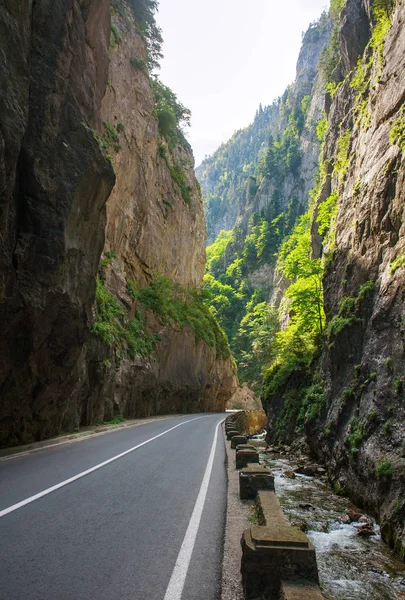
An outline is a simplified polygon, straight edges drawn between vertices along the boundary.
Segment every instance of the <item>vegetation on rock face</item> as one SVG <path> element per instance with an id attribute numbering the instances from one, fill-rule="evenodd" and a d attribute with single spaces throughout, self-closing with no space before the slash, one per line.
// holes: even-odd
<path id="1" fill-rule="evenodd" d="M 127 284 L 129 294 L 136 303 L 135 315 L 132 320 L 128 320 L 128 311 L 117 297 L 108 290 L 100 276 L 97 279 L 95 310 L 95 319 L 92 330 L 95 335 L 99 337 L 110 347 L 114 349 L 116 358 L 120 359 L 126 355 L 133 359 L 136 354 L 146 356 L 154 352 L 157 344 L 161 339 L 159 335 L 150 333 L 147 324 L 147 310 L 152 311 L 162 325 L 174 325 L 183 328 L 186 324 L 193 329 L 197 341 L 204 340 L 210 346 L 216 349 L 217 356 L 223 359 L 229 358 L 230 352 L 226 336 L 206 302 L 204 291 L 196 290 L 188 290 L 164 277 L 157 277 L 153 279 L 149 287 L 139 287 L 130 279 Z M 110 263 L 103 263 L 103 267 L 108 267 Z"/>
<path id="2" fill-rule="evenodd" d="M 347 173 L 350 161 L 349 156 L 349 151 L 351 139 L 351 132 L 348 130 L 343 133 L 338 140 L 337 145 L 337 149 L 336 158 L 334 166 L 334 171 L 339 177 L 340 181 L 343 181 Z"/>
<path id="3" fill-rule="evenodd" d="M 354 324 L 362 321 L 358 315 L 363 302 L 374 290 L 374 282 L 370 281 L 361 286 L 356 297 L 343 297 L 339 300 L 338 307 L 338 312 L 328 323 L 325 331 L 327 339 L 329 342 L 338 335 L 345 329 L 350 327 Z"/>
<path id="4" fill-rule="evenodd" d="M 325 86 L 331 95 L 335 93 L 338 85 L 342 79 L 340 67 L 341 59 L 339 48 L 339 31 L 340 17 L 343 10 L 347 3 L 347 0 L 331 0 L 331 4 L 329 14 L 333 24 L 330 40 L 328 44 L 323 51 L 320 60 L 319 69 Z"/>
<path id="5" fill-rule="evenodd" d="M 193 329 L 197 340 L 205 340 L 208 345 L 216 348 L 217 356 L 225 359 L 231 356 L 226 336 L 206 302 L 206 297 L 203 291 L 195 289 L 187 290 L 169 279 L 164 277 L 155 277 L 149 287 L 139 287 L 132 281 L 128 281 L 128 290 L 132 298 L 142 306 L 138 309 L 142 311 L 142 307 L 153 311 L 164 325 L 177 325 L 181 327 L 188 325 Z"/>
<path id="6" fill-rule="evenodd" d="M 382 479 L 390 479 L 392 476 L 393 472 L 393 468 L 392 463 L 389 459 L 384 459 L 378 463 L 376 467 L 376 472 L 377 478 Z"/>
<path id="7" fill-rule="evenodd" d="M 128 0 L 138 29 L 145 41 L 147 52 L 146 60 L 136 56 L 130 58 L 130 63 L 134 70 L 142 71 L 148 78 L 151 86 L 154 98 L 154 108 L 153 113 L 157 121 L 159 134 L 162 142 L 159 146 L 158 155 L 164 158 L 173 180 L 174 185 L 178 188 L 185 203 L 191 205 L 191 190 L 184 167 L 181 162 L 174 157 L 176 147 L 189 150 L 189 145 L 183 133 L 183 128 L 190 125 L 191 113 L 178 99 L 175 93 L 161 82 L 156 73 L 159 66 L 159 61 L 162 57 L 161 50 L 162 42 L 161 29 L 156 25 L 155 14 L 158 8 L 158 0 Z M 101 140 L 102 146 L 106 153 L 111 146 L 117 153 L 121 148 L 119 141 L 119 137 L 113 127 L 108 124 L 104 123 L 105 133 Z M 129 22 L 126 5 L 122 0 L 112 0 L 111 6 L 112 12 L 120 21 L 124 29 L 129 27 Z M 115 45 L 122 42 L 122 37 L 117 28 L 112 23 L 112 40 Z"/>
<path id="8" fill-rule="evenodd" d="M 138 26 L 146 42 L 148 51 L 148 67 L 150 71 L 159 67 L 159 61 L 163 56 L 161 51 L 163 42 L 161 29 L 157 25 L 155 15 L 158 8 L 158 0 L 128 0 L 132 9 Z M 121 0 L 112 0 L 112 5 L 122 16 L 123 9 Z"/>
<path id="9" fill-rule="evenodd" d="M 405 253 L 403 253 L 394 260 L 391 262 L 390 269 L 390 274 L 392 275 L 400 268 L 405 266 Z"/>
<path id="10" fill-rule="evenodd" d="M 170 153 L 168 145 L 161 143 L 158 147 L 158 155 L 165 160 L 166 165 L 169 170 L 173 182 L 179 191 L 185 203 L 189 206 L 191 205 L 191 189 L 184 167 L 182 167 L 178 161 L 176 161 L 172 153 Z"/>
<path id="11" fill-rule="evenodd" d="M 185 140 L 180 127 L 190 124 L 191 111 L 178 101 L 177 97 L 171 89 L 164 85 L 156 78 L 152 80 L 152 86 L 155 98 L 155 106 L 154 113 L 158 120 L 159 132 L 167 141 L 171 149 L 177 144 L 184 144 Z"/>
<path id="12" fill-rule="evenodd" d="M 144 319 L 138 310 L 133 319 L 129 320 L 126 311 L 120 301 L 106 288 L 104 283 L 98 275 L 97 280 L 95 309 L 96 317 L 93 325 L 92 332 L 99 337 L 110 347 L 114 349 L 116 358 L 119 359 L 126 355 L 133 359 L 138 353 L 142 356 L 146 356 L 155 350 L 158 337 L 149 333 L 146 328 Z"/>
<path id="13" fill-rule="evenodd" d="M 403 154 L 405 154 L 405 103 L 401 109 L 400 116 L 393 122 L 390 133 L 390 140 L 391 144 L 399 146 L 401 149 Z"/>

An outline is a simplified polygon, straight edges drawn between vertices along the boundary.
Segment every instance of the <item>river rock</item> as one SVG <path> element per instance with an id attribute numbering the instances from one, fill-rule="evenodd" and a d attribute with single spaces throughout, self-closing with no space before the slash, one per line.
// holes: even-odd
<path id="1" fill-rule="evenodd" d="M 357 535 L 363 537 L 368 537 L 376 535 L 376 534 L 373 528 L 370 524 L 365 524 L 361 526 L 357 526 Z"/>
<path id="2" fill-rule="evenodd" d="M 360 517 L 360 513 L 352 509 L 349 509 L 346 513 L 350 520 L 350 522 L 355 522 L 359 521 Z"/>
<path id="3" fill-rule="evenodd" d="M 305 510 L 315 510 L 315 509 L 311 504 L 307 503 L 301 503 L 300 502 L 299 507 Z"/>
<path id="4" fill-rule="evenodd" d="M 285 478 L 291 479 L 295 479 L 296 477 L 296 476 L 293 470 L 289 470 L 284 472 L 283 472 L 281 476 Z"/>
<path id="5" fill-rule="evenodd" d="M 295 473 L 301 474 L 307 476 L 313 476 L 317 474 L 318 470 L 318 469 L 317 465 L 305 465 L 307 466 L 302 466 L 295 469 Z"/>

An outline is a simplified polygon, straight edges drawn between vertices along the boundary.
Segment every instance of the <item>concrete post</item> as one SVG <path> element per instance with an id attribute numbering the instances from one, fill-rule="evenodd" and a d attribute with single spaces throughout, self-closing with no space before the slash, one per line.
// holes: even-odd
<path id="1" fill-rule="evenodd" d="M 241 570 L 244 590 L 246 600 L 250 600 L 260 597 L 265 597 L 271 600 L 278 600 L 280 596 L 281 584 L 282 580 L 290 580 L 295 581 L 304 579 L 314 584 L 318 584 L 318 574 L 315 550 L 305 534 L 298 529 L 284 524 L 274 524 L 270 526 L 252 526 L 244 532 L 241 543 L 243 552 Z"/>
<path id="2" fill-rule="evenodd" d="M 247 442 L 247 438 L 244 436 L 239 435 L 232 438 L 231 447 L 232 449 L 236 449 L 236 446 L 240 444 L 246 444 Z"/>
<path id="3" fill-rule="evenodd" d="M 249 464 L 239 473 L 239 482 L 240 498 L 243 500 L 254 499 L 259 490 L 265 490 L 274 492 L 274 478 L 266 467 L 263 467 L 256 464 Z"/>
<path id="4" fill-rule="evenodd" d="M 248 449 L 241 450 L 236 450 L 236 468 L 239 469 L 246 467 L 250 463 L 259 463 L 259 455 L 257 451 Z"/>

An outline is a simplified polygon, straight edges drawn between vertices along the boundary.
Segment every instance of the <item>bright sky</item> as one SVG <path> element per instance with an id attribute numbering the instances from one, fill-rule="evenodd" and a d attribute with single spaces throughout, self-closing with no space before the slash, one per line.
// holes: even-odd
<path id="1" fill-rule="evenodd" d="M 163 30 L 164 44 L 163 51 L 165 56 L 161 64 L 160 78 L 177 94 L 180 101 L 192 110 L 192 125 L 187 136 L 193 148 L 197 167 L 206 154 L 210 154 L 237 130 L 246 126 L 252 121 L 259 104 L 267 105 L 282 94 L 287 85 L 293 81 L 301 40 L 301 35 L 329 4 L 328 0 L 161 0 L 156 20 Z"/>

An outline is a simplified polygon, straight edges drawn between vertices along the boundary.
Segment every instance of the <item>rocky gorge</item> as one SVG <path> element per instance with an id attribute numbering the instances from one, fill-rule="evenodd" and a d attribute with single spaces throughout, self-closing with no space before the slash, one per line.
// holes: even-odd
<path id="1" fill-rule="evenodd" d="M 148 73 L 148 30 L 159 40 L 159 32 L 144 3 L 107 0 L 32 1 L 24 5 L 6 0 L 0 7 L 1 48 L 0 149 L 1 157 L 0 280 L 1 326 L 0 357 L 0 444 L 11 445 L 46 438 L 96 421 L 183 411 L 221 410 L 237 386 L 226 338 L 200 296 L 205 259 L 205 220 L 190 147 L 182 135 L 173 109 L 181 107 L 173 93 L 158 82 L 154 84 Z M 171 137 L 162 134 L 165 114 L 169 116 Z"/>
<path id="2" fill-rule="evenodd" d="M 241 377 L 259 392 L 268 417 L 268 441 L 302 446 L 327 467 L 328 477 L 336 492 L 350 497 L 359 506 L 371 512 L 380 522 L 382 538 L 404 559 L 405 553 L 404 369 L 403 364 L 404 213 L 405 97 L 404 29 L 405 7 L 401 0 L 333 0 L 329 12 L 304 35 L 302 57 L 312 56 L 312 83 L 293 100 L 301 75 L 278 102 L 279 115 L 268 120 L 268 140 L 254 156 L 247 146 L 243 171 L 251 175 L 241 186 L 235 178 L 230 191 L 224 188 L 222 173 L 230 168 L 219 151 L 198 170 L 206 200 L 208 222 L 224 223 L 227 228 L 208 249 L 208 282 L 214 292 L 226 294 L 239 321 L 237 329 L 227 325 L 229 309 L 217 302 L 218 312 L 238 359 Z M 226 157 L 237 151 L 245 135 L 259 133 L 258 116 L 252 126 L 228 142 Z M 222 219 L 229 193 L 234 193 L 241 214 L 229 209 L 234 221 Z M 317 52 L 311 54 L 305 46 L 323 39 Z M 294 211 L 294 226 L 288 221 Z"/>
<path id="3" fill-rule="evenodd" d="M 304 33 L 294 82 L 268 107 L 260 106 L 251 125 L 237 133 L 194 171 L 193 152 L 182 131 L 191 114 L 153 72 L 160 55 L 161 34 L 154 18 L 155 0 L 29 0 L 24 7 L 12 0 L 0 3 L 0 327 L 0 445 L 5 447 L 41 440 L 93 424 L 144 416 L 224 410 L 231 396 L 240 408 L 258 408 L 260 398 L 266 413 L 268 443 L 303 451 L 325 466 L 325 475 L 337 496 L 348 498 L 378 521 L 381 535 L 401 559 L 405 559 L 404 291 L 405 287 L 404 194 L 405 174 L 405 0 L 331 0 L 330 8 Z M 280 469 L 295 458 L 282 456 Z"/>

